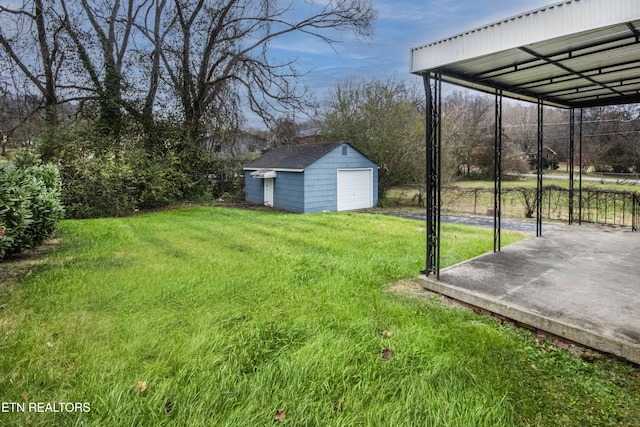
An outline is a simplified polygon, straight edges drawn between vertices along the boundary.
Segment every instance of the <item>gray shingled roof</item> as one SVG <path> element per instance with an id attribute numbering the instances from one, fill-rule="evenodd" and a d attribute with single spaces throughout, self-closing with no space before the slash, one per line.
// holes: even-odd
<path id="1" fill-rule="evenodd" d="M 245 165 L 245 169 L 303 169 L 345 142 L 343 141 L 329 143 L 296 145 L 286 145 L 275 148 L 266 152 L 260 157 L 252 161 Z"/>

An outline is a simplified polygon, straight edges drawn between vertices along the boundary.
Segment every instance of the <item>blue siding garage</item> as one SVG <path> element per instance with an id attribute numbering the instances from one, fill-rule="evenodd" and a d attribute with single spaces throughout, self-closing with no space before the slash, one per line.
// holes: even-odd
<path id="1" fill-rule="evenodd" d="M 282 146 L 266 152 L 259 158 L 244 166 L 245 178 L 246 202 L 266 205 L 292 212 L 301 213 L 360 209 L 377 205 L 378 181 L 378 168 L 376 164 L 346 142 L 332 142 L 334 143 L 300 145 L 294 146 Z"/>

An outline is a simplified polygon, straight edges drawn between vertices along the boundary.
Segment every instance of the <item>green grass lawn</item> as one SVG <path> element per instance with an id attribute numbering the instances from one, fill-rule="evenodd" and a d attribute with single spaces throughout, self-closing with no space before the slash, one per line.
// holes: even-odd
<path id="1" fill-rule="evenodd" d="M 606 357 L 589 363 L 557 349 L 550 343 L 539 344 L 530 333 L 448 305 L 437 298 L 417 298 L 389 291 L 390 283 L 417 275 L 424 262 L 424 228 L 419 222 L 378 215 L 338 213 L 299 215 L 217 208 L 195 208 L 122 218 L 62 222 L 59 246 L 13 284 L 0 286 L 0 402 L 24 404 L 25 412 L 0 410 L 0 425 L 161 426 L 260 426 L 277 424 L 295 426 L 638 426 L 640 418 L 640 375 L 638 369 Z M 442 264 L 450 265 L 491 249 L 492 231 L 443 225 Z M 56 402 L 85 403 L 90 412 L 68 412 Z M 63 412 L 29 412 L 29 403 L 49 404 Z M 504 245 L 523 236 L 503 233 Z"/>

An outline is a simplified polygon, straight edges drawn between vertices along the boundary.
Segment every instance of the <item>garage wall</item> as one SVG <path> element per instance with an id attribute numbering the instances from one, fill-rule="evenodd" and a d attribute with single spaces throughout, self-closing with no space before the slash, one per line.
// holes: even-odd
<path id="1" fill-rule="evenodd" d="M 263 179 L 252 178 L 250 174 L 254 171 L 244 171 L 245 179 L 245 199 L 248 203 L 259 204 L 264 204 L 264 188 Z"/>
<path id="2" fill-rule="evenodd" d="M 371 168 L 373 172 L 373 206 L 377 205 L 378 197 L 378 170 L 377 166 L 358 151 L 346 144 L 342 144 L 306 168 L 304 184 L 305 192 L 305 203 L 304 212 L 308 213 L 312 212 L 333 211 L 337 211 L 337 169 L 362 169 Z"/>
<path id="3" fill-rule="evenodd" d="M 274 203 L 273 207 L 295 213 L 304 213 L 304 196 L 305 192 L 304 185 L 304 174 L 301 172 L 284 172 L 278 171 L 274 183 Z"/>

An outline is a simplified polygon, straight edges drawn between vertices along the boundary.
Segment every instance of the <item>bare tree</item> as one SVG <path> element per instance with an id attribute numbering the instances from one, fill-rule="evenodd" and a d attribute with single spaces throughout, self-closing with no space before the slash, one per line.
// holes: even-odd
<path id="1" fill-rule="evenodd" d="M 12 93 L 6 93 L 0 87 L 0 136 L 2 147 L 2 155 L 5 157 L 7 148 L 11 147 L 15 148 L 29 146 L 39 133 L 42 125 L 42 115 L 34 113 L 41 111 L 42 103 L 42 98 L 34 95 L 16 95 Z"/>
<path id="2" fill-rule="evenodd" d="M 510 165 L 512 171 L 524 172 L 528 169 L 533 169 L 537 163 L 538 137 L 538 112 L 536 105 L 520 103 L 511 104 L 505 105 L 503 116 L 503 138 L 508 149 L 503 156 L 503 164 Z M 568 110 L 552 107 L 544 107 L 543 139 L 544 145 L 555 153 L 552 164 L 561 161 L 567 161 L 569 154 L 569 121 Z M 520 157 L 528 159 L 528 165 L 519 165 L 525 168 L 520 171 L 516 160 Z M 544 162 L 548 161 L 545 157 Z"/>
<path id="3" fill-rule="evenodd" d="M 329 101 L 325 117 L 325 136 L 330 140 L 346 140 L 379 165 L 379 196 L 383 199 L 388 188 L 395 185 L 420 184 L 424 182 L 425 170 L 425 153 L 424 149 L 425 133 L 424 108 L 423 100 L 418 101 L 417 88 L 401 80 L 374 81 L 366 82 L 362 80 L 352 79 L 342 82 L 337 86 Z"/>
<path id="4" fill-rule="evenodd" d="M 204 119 L 237 124 L 241 108 L 246 105 L 267 121 L 293 107 L 300 109 L 309 105 L 304 91 L 296 85 L 301 74 L 292 62 L 278 62 L 269 55 L 269 46 L 275 40 L 292 33 L 319 39 L 331 45 L 337 42 L 332 36 L 343 30 L 350 30 L 361 36 L 369 35 L 375 15 L 371 0 L 345 0 L 290 2 L 271 0 L 115 0 L 110 2 L 95 0 L 30 0 L 17 10 L 0 6 L 3 22 L 13 22 L 13 29 L 1 29 L 0 42 L 6 55 L 43 96 L 46 105 L 55 105 L 60 102 L 57 91 L 64 90 L 66 101 L 96 101 L 99 107 L 99 124 L 117 134 L 122 115 L 126 112 L 150 129 L 157 111 L 181 113 L 187 139 L 198 139 Z M 32 47 L 39 46 L 37 59 Z"/>
<path id="5" fill-rule="evenodd" d="M 490 97 L 482 95 L 471 95 L 466 92 L 456 91 L 445 99 L 443 105 L 444 116 L 443 121 L 443 149 L 445 157 L 453 161 L 455 171 L 459 174 L 469 175 L 476 169 L 484 164 L 485 153 L 493 138 L 492 121 L 493 104 Z"/>
<path id="6" fill-rule="evenodd" d="M 597 170 L 624 173 L 632 170 L 637 171 L 640 166 L 640 105 L 621 105 L 616 106 L 592 108 L 585 110 L 584 141 L 585 160 Z"/>
<path id="7" fill-rule="evenodd" d="M 123 110 L 127 111 L 136 118 L 141 118 L 142 114 L 140 110 L 132 100 L 123 97 L 123 92 L 129 85 L 127 78 L 127 70 L 131 73 L 140 72 L 139 64 L 132 61 L 133 52 L 130 48 L 133 38 L 132 33 L 141 10 L 145 7 L 147 0 L 116 0 L 112 2 L 104 2 L 84 0 L 60 0 L 60 18 L 75 53 L 75 59 L 78 64 L 76 84 L 71 87 L 80 90 L 82 100 L 93 99 L 97 101 L 100 108 L 98 122 L 98 129 L 107 134 L 116 135 L 120 134 Z M 126 69 L 128 60 L 131 69 Z"/>
<path id="8" fill-rule="evenodd" d="M 269 134 L 269 147 L 272 148 L 283 145 L 287 145 L 294 144 L 299 132 L 297 123 L 291 118 L 278 118 L 276 121 Z"/>
<path id="9" fill-rule="evenodd" d="M 51 125 L 55 125 L 58 119 L 56 108 L 58 104 L 57 81 L 63 57 L 58 40 L 59 33 L 61 28 L 46 17 L 45 10 L 48 5 L 41 0 L 33 0 L 22 3 L 22 7 L 14 9 L 0 5 L 0 22 L 4 23 L 0 29 L 0 45 L 7 58 L 3 71 L 10 71 L 14 91 L 18 88 L 17 80 L 21 78 L 25 79 L 35 91 L 41 95 L 42 102 L 39 106 L 44 107 L 46 122 Z M 28 89 L 24 96 L 31 95 Z M 38 47 L 34 52 L 33 46 Z"/>
<path id="10" fill-rule="evenodd" d="M 337 41 L 331 37 L 331 31 L 352 30 L 363 36 L 368 35 L 375 13 L 370 0 L 336 0 L 325 2 L 283 2 L 271 0 L 221 0 L 213 2 L 202 0 L 175 0 L 170 13 L 175 16 L 174 27 L 167 35 L 161 54 L 170 81 L 179 99 L 185 123 L 185 133 L 188 140 L 198 139 L 203 117 L 213 110 L 221 111 L 228 102 L 240 104 L 243 97 L 250 109 L 266 120 L 272 120 L 275 112 L 294 108 L 301 109 L 309 107 L 304 92 L 299 92 L 296 83 L 300 75 L 292 62 L 276 62 L 267 54 L 270 43 L 286 34 L 295 33 L 318 38 L 331 45 Z"/>
<path id="11" fill-rule="evenodd" d="M 490 176 L 494 175 L 495 165 L 494 153 L 495 127 L 494 100 L 492 96 L 473 94 L 462 92 L 455 92 L 444 100 L 443 137 L 443 166 L 450 165 L 444 170 L 455 175 L 469 175 L 476 174 Z M 537 137 L 532 140 L 528 120 L 527 110 L 516 111 L 520 113 L 514 116 L 508 113 L 511 108 L 507 107 L 503 116 L 503 127 L 501 168 L 503 172 L 515 172 L 522 173 L 528 170 L 526 158 L 528 149 L 537 141 Z"/>

